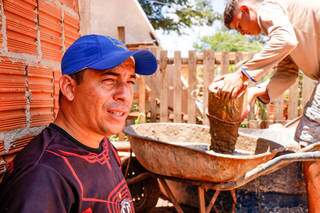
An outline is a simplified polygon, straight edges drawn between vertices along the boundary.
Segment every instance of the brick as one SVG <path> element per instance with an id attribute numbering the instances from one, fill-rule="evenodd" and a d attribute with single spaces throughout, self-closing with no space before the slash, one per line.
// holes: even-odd
<path id="1" fill-rule="evenodd" d="M 25 90 L 25 80 L 26 82 L 25 73 L 25 65 L 20 62 L 13 62 L 8 58 L 1 57 L 0 60 L 0 114 L 0 131 L 5 131 L 12 130 L 18 128 L 22 128 L 26 126 L 26 120 L 25 111 L 26 107 Z"/>
<path id="2" fill-rule="evenodd" d="M 30 0 L 26 1 L 20 0 L 3 0 L 4 12 L 6 17 L 7 39 L 8 50 L 14 52 L 23 53 L 36 54 L 37 53 L 36 44 L 37 35 L 36 34 L 36 0 Z"/>
<path id="3" fill-rule="evenodd" d="M 13 161 L 16 156 L 16 154 L 9 154 L 7 155 L 3 155 L 2 157 L 5 162 L 6 171 L 7 171 L 11 172 L 13 168 Z"/>
<path id="4" fill-rule="evenodd" d="M 2 179 L 2 177 L 3 175 L 6 170 L 6 163 L 2 157 L 0 155 L 0 183 Z"/>
<path id="5" fill-rule="evenodd" d="M 31 127 L 45 125 L 53 121 L 53 109 L 54 105 L 53 92 L 53 70 L 42 67 L 32 66 L 27 67 L 28 75 L 28 88 L 31 93 L 30 107 L 31 119 Z"/>
<path id="6" fill-rule="evenodd" d="M 23 149 L 33 138 L 35 136 L 29 135 L 27 135 L 12 142 L 10 147 L 8 151 L 6 153 L 4 149 L 1 152 L 1 142 L 0 145 L 0 155 L 8 155 L 16 153 Z"/>
<path id="7" fill-rule="evenodd" d="M 5 156 L 0 156 L 0 183 L 1 183 L 3 176 L 6 171 L 11 171 L 11 170 L 13 167 L 13 161 L 16 155 L 3 155 Z"/>
<path id="8" fill-rule="evenodd" d="M 56 70 L 55 72 L 54 70 L 54 94 L 53 92 L 54 100 L 54 117 L 56 117 L 59 109 L 59 90 L 60 92 L 59 84 L 59 80 L 61 76 L 61 72 Z"/>
<path id="9" fill-rule="evenodd" d="M 0 140 L 0 157 L 4 152 L 4 141 Z"/>
<path id="10" fill-rule="evenodd" d="M 60 61 L 62 56 L 62 24 L 61 9 L 56 6 L 55 4 L 51 3 L 47 3 L 43 1 L 39 1 L 39 15 L 40 33 L 41 47 L 43 58 L 58 61 Z"/>
<path id="11" fill-rule="evenodd" d="M 80 30 L 79 19 L 71 16 L 66 13 L 65 12 L 64 19 L 64 28 L 65 40 L 65 44 L 64 44 L 67 49 L 80 35 L 79 30 Z"/>
<path id="12" fill-rule="evenodd" d="M 3 16 L 0 16 L 0 48 L 2 48 L 3 37 L 2 32 L 2 18 L 1 17 Z M 0 5 L 0 10 L 2 7 L 2 5 Z"/>

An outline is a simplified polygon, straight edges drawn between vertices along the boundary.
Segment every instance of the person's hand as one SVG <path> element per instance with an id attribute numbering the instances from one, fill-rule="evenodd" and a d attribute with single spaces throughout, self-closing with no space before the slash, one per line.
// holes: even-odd
<path id="1" fill-rule="evenodd" d="M 247 89 L 245 102 L 242 114 L 241 115 L 241 120 L 244 120 L 249 114 L 251 110 L 251 107 L 254 106 L 255 101 L 258 96 L 262 96 L 267 94 L 266 87 L 261 87 L 257 86 L 255 87 L 251 87 Z"/>
<path id="2" fill-rule="evenodd" d="M 247 89 L 247 93 L 245 94 L 247 94 L 245 102 L 243 109 L 243 111 L 241 115 L 241 121 L 243 121 L 249 114 L 251 110 L 251 108 L 255 102 L 257 95 L 258 91 L 257 93 L 257 88 L 255 87 L 251 87 Z"/>
<path id="3" fill-rule="evenodd" d="M 239 71 L 236 72 L 232 73 L 223 75 L 216 78 L 215 78 L 210 86 L 211 88 L 215 88 L 217 91 L 217 95 L 223 100 L 229 101 L 228 100 L 237 98 L 245 92 L 247 87 L 244 83 L 247 80 L 245 76 Z M 223 80 L 223 85 L 222 83 Z"/>

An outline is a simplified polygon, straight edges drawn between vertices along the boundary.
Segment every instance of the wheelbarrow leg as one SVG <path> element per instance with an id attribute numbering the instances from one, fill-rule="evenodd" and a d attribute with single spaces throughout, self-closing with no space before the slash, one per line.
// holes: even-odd
<path id="1" fill-rule="evenodd" d="M 237 199 L 235 190 L 231 190 L 230 192 L 233 200 L 232 209 L 232 213 L 235 213 L 236 211 L 236 207 Z"/>
<path id="2" fill-rule="evenodd" d="M 216 201 L 218 196 L 219 196 L 220 192 L 219 190 L 216 190 L 208 206 L 206 210 L 206 213 L 210 213 L 210 212 L 214 205 Z"/>
<path id="3" fill-rule="evenodd" d="M 206 208 L 205 203 L 205 187 L 201 186 L 198 187 L 198 192 L 200 209 L 200 213 L 210 213 L 212 208 L 213 208 L 216 201 L 220 193 L 220 190 L 215 190 L 215 192 L 208 206 Z M 236 211 L 236 206 L 237 200 L 235 190 L 230 190 L 230 191 L 232 198 L 233 202 L 232 207 L 232 212 L 235 213 Z M 215 212 L 217 212 L 217 211 L 214 207 Z"/>
<path id="4" fill-rule="evenodd" d="M 205 188 L 201 186 L 198 186 L 198 193 L 199 203 L 200 209 L 200 213 L 206 213 L 205 200 L 205 196 L 204 198 L 205 192 Z"/>
<path id="5" fill-rule="evenodd" d="M 178 213 L 183 213 L 183 211 L 181 207 L 174 196 L 171 190 L 164 179 L 159 178 L 159 181 L 163 187 L 169 197 L 170 201 L 172 202 Z"/>

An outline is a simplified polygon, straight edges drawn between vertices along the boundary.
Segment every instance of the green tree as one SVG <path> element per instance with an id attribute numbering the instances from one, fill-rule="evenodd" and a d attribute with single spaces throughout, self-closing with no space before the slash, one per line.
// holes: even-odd
<path id="1" fill-rule="evenodd" d="M 214 20 L 221 19 L 221 15 L 213 11 L 212 7 L 209 0 L 138 0 L 140 4 L 145 12 L 148 18 L 155 29 L 161 29 L 167 32 L 172 31 L 176 32 L 180 34 L 183 33 L 183 30 L 190 27 L 195 26 L 212 25 Z"/>
<path id="2" fill-rule="evenodd" d="M 211 36 L 205 36 L 201 38 L 199 42 L 197 42 L 193 45 L 195 49 L 199 50 L 210 49 L 217 51 L 235 52 L 240 51 L 257 51 L 261 50 L 262 46 L 263 43 L 261 42 L 257 39 L 250 39 L 247 37 L 243 36 L 236 32 L 228 31 L 220 31 Z"/>

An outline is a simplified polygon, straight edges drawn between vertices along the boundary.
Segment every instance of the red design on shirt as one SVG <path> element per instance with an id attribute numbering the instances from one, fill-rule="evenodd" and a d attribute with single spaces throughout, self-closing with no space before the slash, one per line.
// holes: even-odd
<path id="1" fill-rule="evenodd" d="M 92 209 L 90 208 L 87 209 L 82 212 L 83 213 L 92 213 Z"/>

